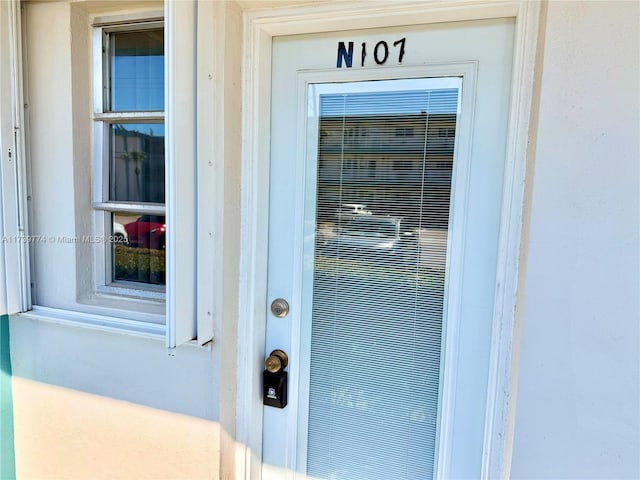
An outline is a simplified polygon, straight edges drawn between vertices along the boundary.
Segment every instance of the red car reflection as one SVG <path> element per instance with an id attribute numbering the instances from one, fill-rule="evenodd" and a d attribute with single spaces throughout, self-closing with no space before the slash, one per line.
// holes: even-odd
<path id="1" fill-rule="evenodd" d="M 134 247 L 154 249 L 165 249 L 165 244 L 166 225 L 164 216 L 148 215 L 143 215 L 136 220 L 125 225 L 124 228 L 128 236 L 128 245 Z"/>

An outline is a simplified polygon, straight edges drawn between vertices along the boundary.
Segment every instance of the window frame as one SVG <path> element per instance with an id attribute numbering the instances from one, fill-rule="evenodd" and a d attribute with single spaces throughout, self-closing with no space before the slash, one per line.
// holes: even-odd
<path id="1" fill-rule="evenodd" d="M 0 248 L 0 315 L 10 315 L 31 309 L 31 277 L 30 246 L 28 242 L 28 226 L 29 220 L 28 207 L 27 143 L 24 112 L 25 100 L 23 92 L 23 35 L 21 6 L 19 0 L 11 0 L 0 4 L 0 148 L 5 161 L 0 163 L 0 233 L 4 239 Z"/>
<path id="2" fill-rule="evenodd" d="M 165 35 L 165 19 L 154 17 L 109 22 L 109 18 L 92 26 L 93 88 L 93 164 L 92 193 L 93 230 L 95 237 L 106 240 L 95 242 L 93 251 L 94 291 L 99 294 L 133 297 L 147 300 L 166 301 L 166 286 L 113 279 L 113 244 L 107 240 L 113 235 L 113 214 L 119 212 L 161 215 L 166 217 L 166 199 L 164 204 L 146 202 L 142 203 L 113 201 L 110 199 L 111 161 L 111 144 L 110 129 L 113 124 L 142 123 L 156 123 L 166 125 L 166 110 L 147 110 L 143 111 L 123 110 L 114 111 L 110 107 L 110 35 L 114 33 L 162 29 Z M 165 179 L 165 199 L 167 189 Z"/>

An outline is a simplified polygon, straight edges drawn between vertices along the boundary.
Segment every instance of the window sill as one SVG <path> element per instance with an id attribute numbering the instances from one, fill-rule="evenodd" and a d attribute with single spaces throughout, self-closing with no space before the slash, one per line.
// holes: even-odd
<path id="1" fill-rule="evenodd" d="M 160 340 L 165 341 L 166 329 L 165 324 L 147 322 L 143 321 L 124 318 L 116 315 L 129 312 L 118 312 L 114 310 L 111 314 L 99 314 L 45 307 L 34 305 L 30 311 L 17 314 L 16 316 L 29 319 L 48 322 L 63 325 L 86 328 L 111 333 L 122 333 L 135 336 Z"/>
<path id="2" fill-rule="evenodd" d="M 15 314 L 14 316 L 26 319 L 48 323 L 92 330 L 101 332 L 121 334 L 158 341 L 165 345 L 166 341 L 166 328 L 164 324 L 146 322 L 108 315 L 104 315 L 46 307 L 34 305 L 30 311 Z M 195 339 L 181 344 L 179 348 L 188 347 L 208 351 L 212 350 L 213 340 L 201 345 Z"/>
<path id="3" fill-rule="evenodd" d="M 66 310 L 84 312 L 137 322 L 165 325 L 166 321 L 166 314 L 165 291 L 154 290 L 144 291 L 140 289 L 135 290 L 130 288 L 104 286 L 93 292 L 87 292 L 78 299 L 76 304 L 63 309 Z"/>
<path id="4" fill-rule="evenodd" d="M 164 286 L 159 288 L 154 285 L 145 286 L 131 282 L 114 282 L 108 285 L 98 286 L 95 293 L 92 297 L 100 299 L 99 301 L 105 301 L 102 299 L 111 299 L 115 298 L 129 302 L 133 301 L 151 306 L 153 311 L 164 314 L 164 307 L 166 299 L 166 294 Z M 90 299 L 85 303 L 93 303 Z"/>

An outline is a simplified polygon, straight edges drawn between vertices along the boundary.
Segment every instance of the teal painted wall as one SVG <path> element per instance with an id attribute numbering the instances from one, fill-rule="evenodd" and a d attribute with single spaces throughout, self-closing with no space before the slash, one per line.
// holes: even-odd
<path id="1" fill-rule="evenodd" d="M 15 469 L 14 432 L 12 391 L 11 382 L 11 367 L 9 343 L 9 316 L 2 316 L 0 319 L 0 480 L 11 480 L 16 478 Z"/>

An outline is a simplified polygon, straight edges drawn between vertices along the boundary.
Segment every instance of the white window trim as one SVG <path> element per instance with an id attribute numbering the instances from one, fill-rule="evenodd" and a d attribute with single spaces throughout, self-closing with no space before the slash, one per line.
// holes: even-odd
<path id="1" fill-rule="evenodd" d="M 27 237 L 28 227 L 26 151 L 24 114 L 22 49 L 21 2 L 17 0 L 11 0 L 0 5 L 0 44 L 2 51 L 0 58 L 0 183 L 0 234 L 4 238 L 0 248 L 0 314 L 5 315 L 27 310 L 31 307 L 30 270 L 29 243 L 20 240 Z"/>
<path id="2" fill-rule="evenodd" d="M 506 160 L 491 347 L 490 369 L 485 424 L 485 435 L 481 474 L 483 478 L 508 478 L 510 474 L 516 370 L 512 365 L 512 353 L 521 235 L 527 148 L 540 8 L 540 2 L 524 0 L 497 2 L 480 0 L 449 3 L 428 0 L 423 2 L 395 2 L 391 5 L 349 3 L 248 12 L 244 16 L 244 38 L 243 123 L 245 134 L 243 139 L 242 226 L 239 333 L 237 386 L 236 473 L 238 478 L 259 478 L 261 469 L 262 431 L 262 403 L 259 389 L 265 332 L 267 249 L 262 237 L 267 229 L 268 201 L 269 144 L 271 43 L 273 36 L 369 28 L 510 17 L 516 19 L 516 24 Z M 439 465 L 445 467 L 451 452 L 440 452 Z"/>
<path id="3" fill-rule="evenodd" d="M 197 235 L 196 220 L 214 211 L 214 204 L 196 204 L 197 162 L 214 160 L 207 158 L 198 158 L 197 142 L 211 138 L 209 132 L 214 131 L 211 124 L 197 124 L 196 98 L 202 89 L 214 88 L 205 84 L 206 80 L 196 76 L 197 63 L 196 54 L 202 46 L 204 53 L 214 54 L 206 49 L 214 46 L 197 45 L 193 32 L 197 31 L 198 5 L 194 0 L 179 2 L 165 0 L 165 135 L 166 221 L 168 225 L 166 255 L 166 289 L 168 293 L 166 303 L 167 347 L 171 349 L 196 337 L 201 345 L 210 339 L 198 334 L 198 311 L 195 300 L 202 295 L 206 301 L 213 296 L 213 289 L 206 290 L 206 286 L 195 281 L 200 268 L 210 269 L 212 277 L 215 265 L 196 263 Z M 193 159 L 189 162 L 178 162 L 177 159 Z M 182 249 L 178 256 L 177 245 Z M 214 322 L 211 315 L 207 321 Z"/>
<path id="4" fill-rule="evenodd" d="M 200 52 L 191 33 L 196 30 L 197 6 L 193 1 L 179 2 L 165 2 L 164 11 L 165 67 L 165 108 L 164 115 L 154 112 L 158 119 L 164 117 L 165 129 L 165 215 L 168 228 L 166 246 L 166 294 L 164 331 L 167 348 L 171 351 L 177 346 L 197 340 L 197 344 L 204 345 L 213 338 L 213 315 L 208 316 L 200 322 L 201 332 L 197 329 L 196 300 L 209 303 L 208 311 L 213 311 L 213 289 L 200 289 L 201 293 L 197 293 L 196 276 L 196 217 L 213 211 L 214 204 L 206 205 L 200 204 L 197 213 L 194 192 L 197 158 L 194 134 L 198 128 L 211 132 L 211 124 L 196 124 L 196 92 L 192 87 L 195 83 L 196 58 L 194 52 Z M 148 16 L 134 15 L 99 17 L 94 20 L 94 25 L 100 25 L 160 20 L 158 13 L 149 12 Z M 104 203 L 94 197 L 94 208 L 111 208 L 108 202 Z M 99 113 L 94 117 L 95 121 L 106 115 L 115 119 L 119 114 L 111 113 Z M 102 91 L 93 93 L 95 101 L 103 102 Z M 179 169 L 177 159 L 191 158 L 192 162 L 181 162 Z M 135 319 L 126 329 L 138 329 Z M 113 317 L 122 318 L 124 312 L 114 312 Z M 204 46 L 202 54 L 207 54 L 212 46 Z M 98 143 L 94 138 L 94 149 L 99 144 L 102 149 L 105 142 Z M 149 206 L 150 214 L 157 211 L 155 206 Z M 212 276 L 214 265 L 206 265 Z M 103 293 L 102 301 L 111 296 Z M 98 188 L 104 188 L 106 182 L 101 182 Z M 95 106 L 93 112 L 103 112 Z M 178 244 L 182 248 L 178 255 Z M 150 302 L 153 295 L 147 295 Z M 206 86 L 197 91 L 206 90 Z"/>

